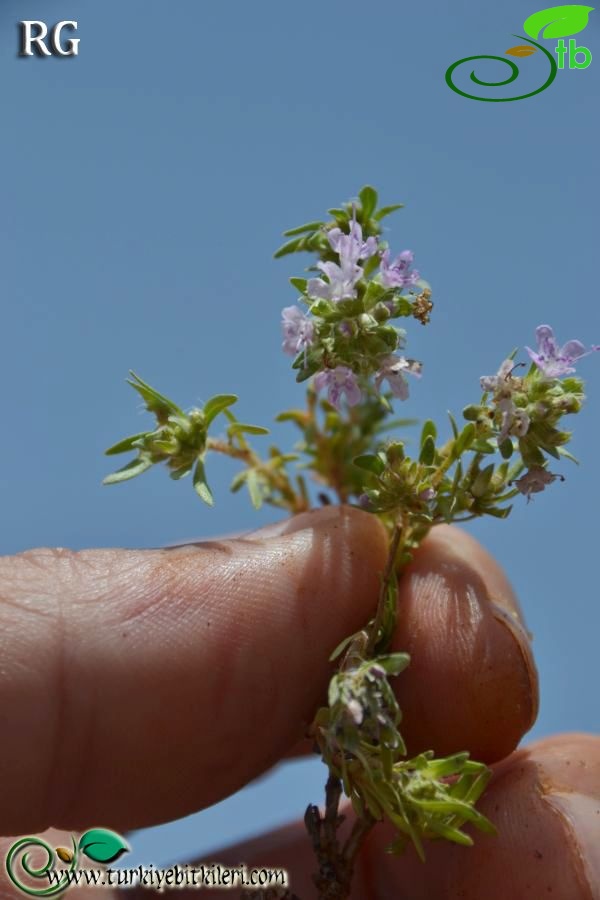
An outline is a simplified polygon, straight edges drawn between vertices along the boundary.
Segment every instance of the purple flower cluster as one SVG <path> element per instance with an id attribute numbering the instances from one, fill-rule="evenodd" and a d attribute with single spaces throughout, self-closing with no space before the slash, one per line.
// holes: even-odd
<path id="1" fill-rule="evenodd" d="M 588 351 L 579 340 L 571 340 L 560 347 L 554 335 L 553 329 L 547 325 L 540 325 L 536 330 L 537 352 L 526 346 L 527 353 L 546 378 L 557 378 L 573 373 L 575 369 L 573 363 L 595 351 L 600 350 L 600 346 L 594 345 Z"/>
<path id="2" fill-rule="evenodd" d="M 374 236 L 363 241 L 362 227 L 353 216 L 348 235 L 339 228 L 330 229 L 327 236 L 331 247 L 339 256 L 339 264 L 330 261 L 317 263 L 318 267 L 328 279 L 316 278 L 308 280 L 307 293 L 313 299 L 327 299 L 337 301 L 354 298 L 356 294 L 356 285 L 363 275 L 363 269 L 358 265 L 359 261 L 368 259 L 377 252 L 377 240 Z"/>
<path id="3" fill-rule="evenodd" d="M 321 261 L 316 264 L 324 276 L 307 280 L 306 295 L 313 300 L 323 299 L 336 302 L 357 297 L 356 286 L 364 275 L 364 268 L 359 264 L 380 253 L 380 282 L 387 288 L 403 288 L 415 285 L 421 276 L 412 268 L 413 252 L 406 249 L 391 261 L 389 248 L 379 253 L 377 237 L 372 236 L 364 239 L 361 225 L 356 221 L 356 213 L 354 208 L 348 234 L 338 227 L 328 230 L 327 237 L 330 247 L 338 256 L 339 262 Z M 346 364 L 333 367 L 316 374 L 314 383 L 317 390 L 327 390 L 328 401 L 339 409 L 343 398 L 351 407 L 361 401 L 361 392 L 356 374 Z M 315 341 L 315 327 L 312 319 L 297 306 L 289 306 L 282 311 L 283 351 L 292 356 L 304 351 L 305 355 Z M 383 380 L 387 381 L 394 396 L 402 400 L 407 399 L 409 391 L 406 373 L 420 377 L 421 363 L 391 354 L 381 360 L 375 375 L 376 388 L 380 391 Z M 352 326 L 347 322 L 341 322 L 338 327 L 341 335 L 352 336 Z"/>

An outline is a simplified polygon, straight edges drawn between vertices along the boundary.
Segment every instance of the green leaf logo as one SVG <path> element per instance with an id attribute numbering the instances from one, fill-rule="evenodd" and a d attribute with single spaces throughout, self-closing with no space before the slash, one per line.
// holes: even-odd
<path id="1" fill-rule="evenodd" d="M 83 853 L 90 859 L 96 862 L 105 863 L 110 863 L 114 861 L 124 853 L 130 850 L 129 846 L 119 834 L 109 830 L 99 828 L 87 831 L 80 839 L 79 844 L 79 851 Z"/>
<path id="2" fill-rule="evenodd" d="M 545 9 L 533 14 L 526 19 L 523 26 L 526 33 L 534 39 L 541 37 L 549 39 L 559 38 L 576 34 L 584 30 L 588 23 L 589 14 L 594 8 L 581 5 L 565 5 Z"/>

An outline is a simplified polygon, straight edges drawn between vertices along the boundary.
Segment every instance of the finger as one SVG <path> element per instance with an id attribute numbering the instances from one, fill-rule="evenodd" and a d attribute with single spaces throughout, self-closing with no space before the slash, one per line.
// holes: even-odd
<path id="1" fill-rule="evenodd" d="M 411 852 L 404 860 L 396 860 L 382 854 L 385 837 L 382 830 L 369 842 L 366 875 L 373 896 L 380 900 L 426 900 L 462 897 L 492 900 L 543 898 L 578 900 L 598 900 L 600 894 L 600 738 L 584 735 L 566 735 L 540 741 L 516 753 L 495 767 L 494 778 L 478 807 L 495 823 L 498 836 L 474 835 L 474 848 L 464 848 L 439 843 L 428 848 L 428 861 L 424 867 Z"/>
<path id="2" fill-rule="evenodd" d="M 267 768 L 301 737 L 323 695 L 330 673 L 329 654 L 341 639 L 364 624 L 375 604 L 386 553 L 385 533 L 374 517 L 356 510 L 333 507 L 290 520 L 243 539 L 157 551 L 34 551 L 0 561 L 0 651 L 2 662 L 0 697 L 3 743 L 0 755 L 0 834 L 37 833 L 51 825 L 72 828 L 103 822 L 120 831 L 181 816 L 221 799 Z"/>
<path id="3" fill-rule="evenodd" d="M 400 858 L 384 853 L 393 836 L 385 826 L 375 826 L 357 863 L 351 900 L 507 900 L 553 900 L 599 900 L 600 888 L 600 738 L 586 735 L 566 735 L 538 741 L 494 766 L 494 776 L 477 807 L 495 823 L 499 833 L 493 836 L 471 831 L 475 846 L 468 848 L 440 841 L 426 843 L 426 863 L 422 863 L 410 846 Z M 315 870 L 314 856 L 302 825 L 297 824 L 210 856 L 224 865 L 246 864 L 249 868 L 260 867 L 283 868 L 288 871 L 292 890 L 302 899 L 315 896 L 310 874 Z M 206 900 L 220 896 L 222 891 L 206 891 Z"/>
<path id="4" fill-rule="evenodd" d="M 538 708 L 538 681 L 529 641 L 517 600 L 501 568 L 474 538 L 454 527 L 440 526 L 433 530 L 417 552 L 415 560 L 400 578 L 398 625 L 395 640 L 396 649 L 410 653 L 411 665 L 396 681 L 396 691 L 403 714 L 402 729 L 411 755 L 431 748 L 440 756 L 467 749 L 475 758 L 489 763 L 508 756 L 535 721 Z"/>
<path id="5" fill-rule="evenodd" d="M 455 527 L 440 526 L 433 529 L 399 580 L 399 617 L 394 643 L 396 649 L 410 653 L 412 663 L 393 684 L 403 713 L 402 732 L 411 755 L 431 749 L 441 756 L 466 749 L 477 759 L 490 763 L 507 756 L 534 723 L 538 708 L 538 680 L 529 640 L 519 604 L 501 567 L 475 539 Z M 312 743 L 304 739 L 289 751 L 290 756 L 311 752 Z"/>

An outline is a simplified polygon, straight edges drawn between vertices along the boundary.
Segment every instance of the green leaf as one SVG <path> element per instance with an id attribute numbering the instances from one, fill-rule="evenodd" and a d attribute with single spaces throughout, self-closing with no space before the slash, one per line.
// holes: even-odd
<path id="1" fill-rule="evenodd" d="M 322 223 L 319 221 L 315 221 L 299 226 L 293 228 L 283 232 L 284 237 L 291 237 L 302 234 L 306 232 L 312 232 L 317 230 L 321 227 Z"/>
<path id="2" fill-rule="evenodd" d="M 141 474 L 151 467 L 152 463 L 150 459 L 146 457 L 137 457 L 122 468 L 104 478 L 103 484 L 110 484 L 119 483 L 135 477 Z"/>
<path id="3" fill-rule="evenodd" d="M 214 506 L 214 499 L 211 491 L 207 483 L 203 458 L 199 458 L 196 464 L 193 477 L 193 485 L 196 492 L 201 499 L 209 506 Z"/>
<path id="4" fill-rule="evenodd" d="M 110 863 L 114 861 L 124 853 L 130 850 L 129 846 L 122 836 L 115 832 L 101 828 L 86 831 L 79 840 L 78 850 L 92 860 L 96 862 L 105 863 Z"/>
<path id="5" fill-rule="evenodd" d="M 203 409 L 207 428 L 215 418 L 223 411 L 237 402 L 239 398 L 235 395 L 216 395 L 209 399 Z"/>
<path id="6" fill-rule="evenodd" d="M 396 204 L 380 208 L 376 213 L 374 217 L 378 222 L 385 217 L 398 210 L 404 207 L 404 204 Z"/>
<path id="7" fill-rule="evenodd" d="M 248 471 L 245 469 L 235 475 L 231 483 L 230 488 L 231 493 L 235 493 L 240 490 L 244 483 L 247 477 Z"/>
<path id="8" fill-rule="evenodd" d="M 377 192 L 372 186 L 366 185 L 360 190 L 359 195 L 362 211 L 362 219 L 363 223 L 367 222 L 371 217 L 375 211 L 377 204 L 378 197 Z"/>
<path id="9" fill-rule="evenodd" d="M 428 433 L 422 445 L 419 457 L 419 461 L 425 465 L 429 466 L 433 464 L 435 456 L 435 441 L 432 435 Z"/>
<path id="10" fill-rule="evenodd" d="M 448 411 L 448 415 L 452 430 L 455 441 L 458 437 L 459 433 L 457 424 L 453 415 Z"/>
<path id="11" fill-rule="evenodd" d="M 306 278 L 291 277 L 289 280 L 292 285 L 302 294 L 306 294 L 307 286 L 308 282 Z"/>
<path id="12" fill-rule="evenodd" d="M 506 460 L 511 458 L 514 449 L 513 442 L 510 437 L 506 437 L 499 445 L 499 449 L 502 456 Z"/>
<path id="13" fill-rule="evenodd" d="M 234 422 L 228 427 L 227 432 L 230 437 L 239 434 L 264 435 L 270 434 L 268 429 L 261 426 L 246 424 L 238 422 Z"/>
<path id="14" fill-rule="evenodd" d="M 254 469 L 249 469 L 246 478 L 246 482 L 253 507 L 258 510 L 262 505 L 263 500 L 259 477 Z"/>
<path id="15" fill-rule="evenodd" d="M 377 476 L 381 475 L 385 470 L 385 464 L 379 456 L 371 454 L 364 454 L 353 459 L 354 465 Z"/>
<path id="16" fill-rule="evenodd" d="M 470 422 L 464 428 L 456 440 L 454 448 L 454 457 L 458 458 L 463 452 L 469 448 L 473 441 L 475 436 L 476 430 L 474 423 Z"/>
<path id="17" fill-rule="evenodd" d="M 437 435 L 437 429 L 434 422 L 431 420 L 427 420 L 424 424 L 422 429 L 420 441 L 420 445 L 422 448 L 427 438 L 427 437 L 431 436 L 435 442 Z"/>
<path id="18" fill-rule="evenodd" d="M 561 456 L 563 456 L 578 465 L 580 464 L 579 460 L 571 453 L 562 446 L 558 447 L 558 451 Z"/>
<path id="19" fill-rule="evenodd" d="M 133 435 L 122 440 L 105 451 L 105 455 L 115 455 L 137 449 L 135 445 L 135 442 L 145 437 L 151 432 L 144 432 Z"/>
<path id="20" fill-rule="evenodd" d="M 409 654 L 401 652 L 397 652 L 380 657 L 377 657 L 375 661 L 379 665 L 386 671 L 386 674 L 394 676 L 399 674 L 409 666 L 411 659 Z"/>
<path id="21" fill-rule="evenodd" d="M 388 291 L 384 286 L 374 281 L 370 281 L 366 291 L 362 299 L 365 311 L 370 311 L 382 298 Z"/>
<path id="22" fill-rule="evenodd" d="M 184 416 L 183 411 L 172 401 L 161 394 L 144 381 L 134 372 L 130 370 L 131 379 L 126 380 L 143 398 L 149 411 L 155 413 L 167 413 Z"/>
<path id="23" fill-rule="evenodd" d="M 507 518 L 510 514 L 512 510 L 512 505 L 510 506 L 501 508 L 499 507 L 491 507 L 485 510 L 485 515 L 490 515 L 496 518 L 503 519 Z"/>
<path id="24" fill-rule="evenodd" d="M 526 33 L 533 39 L 540 37 L 548 39 L 559 38 L 576 34 L 584 30 L 588 23 L 589 14 L 594 8 L 581 5 L 563 5 L 545 9 L 533 14 L 526 19 L 523 26 Z"/>
<path id="25" fill-rule="evenodd" d="M 491 463 L 478 473 L 471 487 L 471 492 L 476 498 L 480 498 L 487 492 L 490 485 L 491 479 L 494 473 L 494 463 Z"/>
<path id="26" fill-rule="evenodd" d="M 304 240 L 303 236 L 298 238 L 295 238 L 281 246 L 274 254 L 274 258 L 281 258 L 285 256 L 295 252 L 300 249 Z"/>

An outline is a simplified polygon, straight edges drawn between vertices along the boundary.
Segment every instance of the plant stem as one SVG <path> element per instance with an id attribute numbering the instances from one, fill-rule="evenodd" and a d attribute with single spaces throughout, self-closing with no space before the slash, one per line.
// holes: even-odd
<path id="1" fill-rule="evenodd" d="M 388 556 L 385 569 L 382 576 L 381 584 L 376 615 L 370 631 L 369 640 L 366 650 L 366 657 L 373 655 L 374 649 L 377 643 L 379 633 L 384 617 L 387 592 L 389 588 L 390 580 L 393 576 L 397 554 L 399 548 L 402 535 L 402 528 L 400 524 L 396 523 L 393 529 Z"/>

